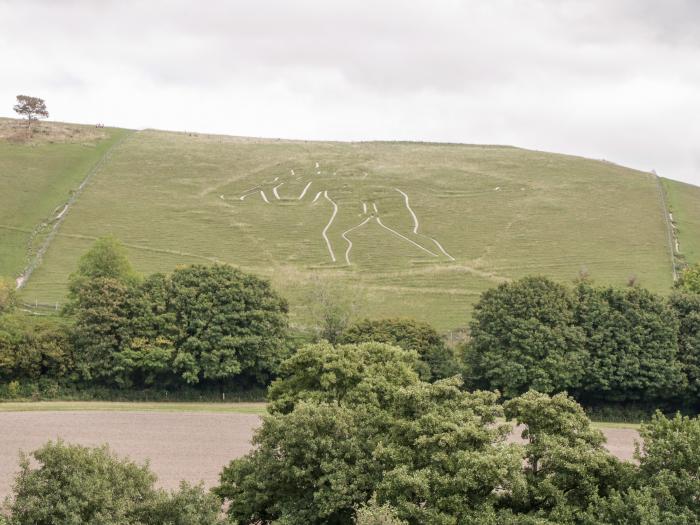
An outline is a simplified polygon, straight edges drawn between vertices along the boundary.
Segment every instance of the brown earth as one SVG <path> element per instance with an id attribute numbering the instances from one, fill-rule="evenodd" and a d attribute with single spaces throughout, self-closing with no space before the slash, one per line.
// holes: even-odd
<path id="1" fill-rule="evenodd" d="M 18 466 L 18 455 L 20 450 L 31 452 L 46 442 L 60 437 L 67 442 L 96 446 L 108 443 L 113 451 L 141 463 L 150 459 L 150 466 L 158 476 L 159 485 L 166 488 L 176 488 L 182 479 L 193 482 L 204 481 L 207 486 L 216 485 L 221 468 L 232 459 L 243 455 L 251 449 L 250 439 L 260 420 L 258 415 L 226 413 L 195 413 L 66 411 L 62 412 L 0 412 L 0 503 L 9 492 Z"/>
<path id="2" fill-rule="evenodd" d="M 218 413 L 194 413 L 70 411 L 54 412 L 41 411 L 37 412 L 0 412 L 0 502 L 10 491 L 12 481 L 18 467 L 19 450 L 32 451 L 51 439 L 61 438 L 68 442 L 92 446 L 108 443 L 114 452 L 140 462 L 150 460 L 151 469 L 158 475 L 160 487 L 175 488 L 182 479 L 192 482 L 204 481 L 207 486 L 216 485 L 221 468 L 232 459 L 243 455 L 251 449 L 250 441 L 253 432 L 260 422 L 259 416 L 252 414 Z M 608 439 L 607 448 L 620 459 L 630 460 L 634 451 L 634 440 L 638 438 L 638 431 L 631 429 L 604 428 L 603 432 Z M 519 441 L 519 437 L 514 434 L 511 441 Z"/>

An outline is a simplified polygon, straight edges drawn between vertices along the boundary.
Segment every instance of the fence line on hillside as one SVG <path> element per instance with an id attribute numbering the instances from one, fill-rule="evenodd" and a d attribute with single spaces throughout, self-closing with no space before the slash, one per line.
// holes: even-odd
<path id="1" fill-rule="evenodd" d="M 674 283 L 678 279 L 677 268 L 674 244 L 674 234 L 673 227 L 670 220 L 669 209 L 667 203 L 665 191 L 662 185 L 660 177 L 655 172 L 651 174 L 655 177 L 659 194 L 667 237 L 667 243 L 670 255 L 673 279 Z"/>

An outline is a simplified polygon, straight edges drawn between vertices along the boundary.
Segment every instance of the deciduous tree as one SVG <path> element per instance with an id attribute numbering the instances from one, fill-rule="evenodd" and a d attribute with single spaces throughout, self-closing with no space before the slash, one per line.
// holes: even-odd
<path id="1" fill-rule="evenodd" d="M 577 288 L 576 322 L 585 332 L 585 347 L 589 356 L 585 368 L 585 378 L 577 392 L 581 399 L 588 401 L 655 401 L 674 398 L 684 390 L 684 379 L 678 357 L 677 333 L 678 323 L 672 311 L 662 298 L 642 288 L 636 287 L 620 289 L 610 288 L 596 288 L 586 283 L 580 283 Z"/>
<path id="2" fill-rule="evenodd" d="M 468 373 L 475 385 L 484 388 L 500 390 L 505 397 L 514 397 L 532 388 L 545 393 L 558 392 L 578 386 L 582 377 L 586 355 L 582 330 L 576 325 L 574 317 L 574 296 L 568 288 L 543 277 L 527 277 L 518 281 L 502 284 L 495 288 L 484 292 L 475 307 L 471 327 L 471 341 L 467 349 Z"/>
<path id="3" fill-rule="evenodd" d="M 420 367 L 419 372 L 422 379 L 427 380 L 436 380 L 460 374 L 462 366 L 455 350 L 448 347 L 434 328 L 427 323 L 409 319 L 392 319 L 372 320 L 366 319 L 356 323 L 348 328 L 339 339 L 343 343 L 380 342 L 395 345 L 405 349 L 417 352 L 420 358 Z"/>
<path id="4" fill-rule="evenodd" d="M 41 98 L 23 95 L 16 95 L 17 102 L 13 108 L 17 114 L 27 119 L 27 127 L 29 132 L 31 129 L 31 124 L 33 120 L 48 118 L 49 114 L 46 107 L 45 101 Z"/>

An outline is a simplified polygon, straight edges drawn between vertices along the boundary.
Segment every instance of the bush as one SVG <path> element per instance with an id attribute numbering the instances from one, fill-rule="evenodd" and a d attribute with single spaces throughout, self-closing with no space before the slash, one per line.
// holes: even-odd
<path id="1" fill-rule="evenodd" d="M 24 455 L 20 462 L 20 471 L 15 481 L 13 498 L 9 502 L 8 525 L 80 524 L 103 525 L 212 525 L 220 523 L 221 503 L 214 495 L 205 491 L 201 485 L 193 486 L 183 483 L 179 491 L 167 492 L 153 488 L 156 477 L 147 467 L 113 455 L 107 447 L 91 448 L 58 442 L 50 442 L 31 454 L 33 461 Z"/>
<path id="2" fill-rule="evenodd" d="M 105 524 L 134 523 L 144 504 L 149 504 L 155 497 L 153 486 L 156 477 L 144 466 L 116 458 L 106 447 L 91 449 L 77 445 L 68 445 L 59 441 L 46 444 L 31 455 L 39 466 L 34 468 L 28 457 L 22 457 L 20 464 L 20 471 L 15 481 L 14 497 L 9 508 L 11 513 L 10 525 L 33 525 L 55 523 L 75 524 L 82 523 Z"/>

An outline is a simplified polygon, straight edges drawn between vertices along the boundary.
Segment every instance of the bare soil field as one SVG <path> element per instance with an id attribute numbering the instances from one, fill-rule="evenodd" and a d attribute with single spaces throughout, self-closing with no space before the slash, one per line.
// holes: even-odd
<path id="1" fill-rule="evenodd" d="M 250 440 L 254 430 L 260 424 L 260 416 L 255 414 L 198 412 L 106 411 L 24 411 L 20 412 L 0 412 L 0 501 L 9 493 L 18 465 L 19 450 L 30 452 L 49 440 L 60 438 L 68 442 L 92 446 L 108 443 L 114 452 L 140 462 L 150 460 L 151 469 L 158 475 L 160 487 L 176 488 L 182 479 L 192 482 L 202 481 L 208 486 L 216 485 L 221 468 L 232 459 L 244 455 L 251 449 Z M 638 432 L 630 428 L 601 428 L 608 440 L 607 448 L 620 459 L 630 460 L 634 451 L 634 440 L 638 438 Z M 519 441 L 519 433 L 514 433 L 512 440 Z"/>
<path id="2" fill-rule="evenodd" d="M 151 468 L 158 476 L 159 485 L 166 488 L 176 488 L 182 479 L 193 482 L 203 481 L 208 486 L 216 485 L 221 468 L 232 459 L 243 455 L 251 449 L 250 439 L 260 420 L 259 415 L 234 413 L 132 412 L 73 411 L 53 412 L 0 412 L 0 502 L 9 493 L 18 465 L 19 450 L 27 452 L 33 451 L 47 441 L 60 438 L 67 442 L 96 446 L 108 443 L 111 449 L 121 456 L 127 456 L 138 462 L 150 461 Z"/>

